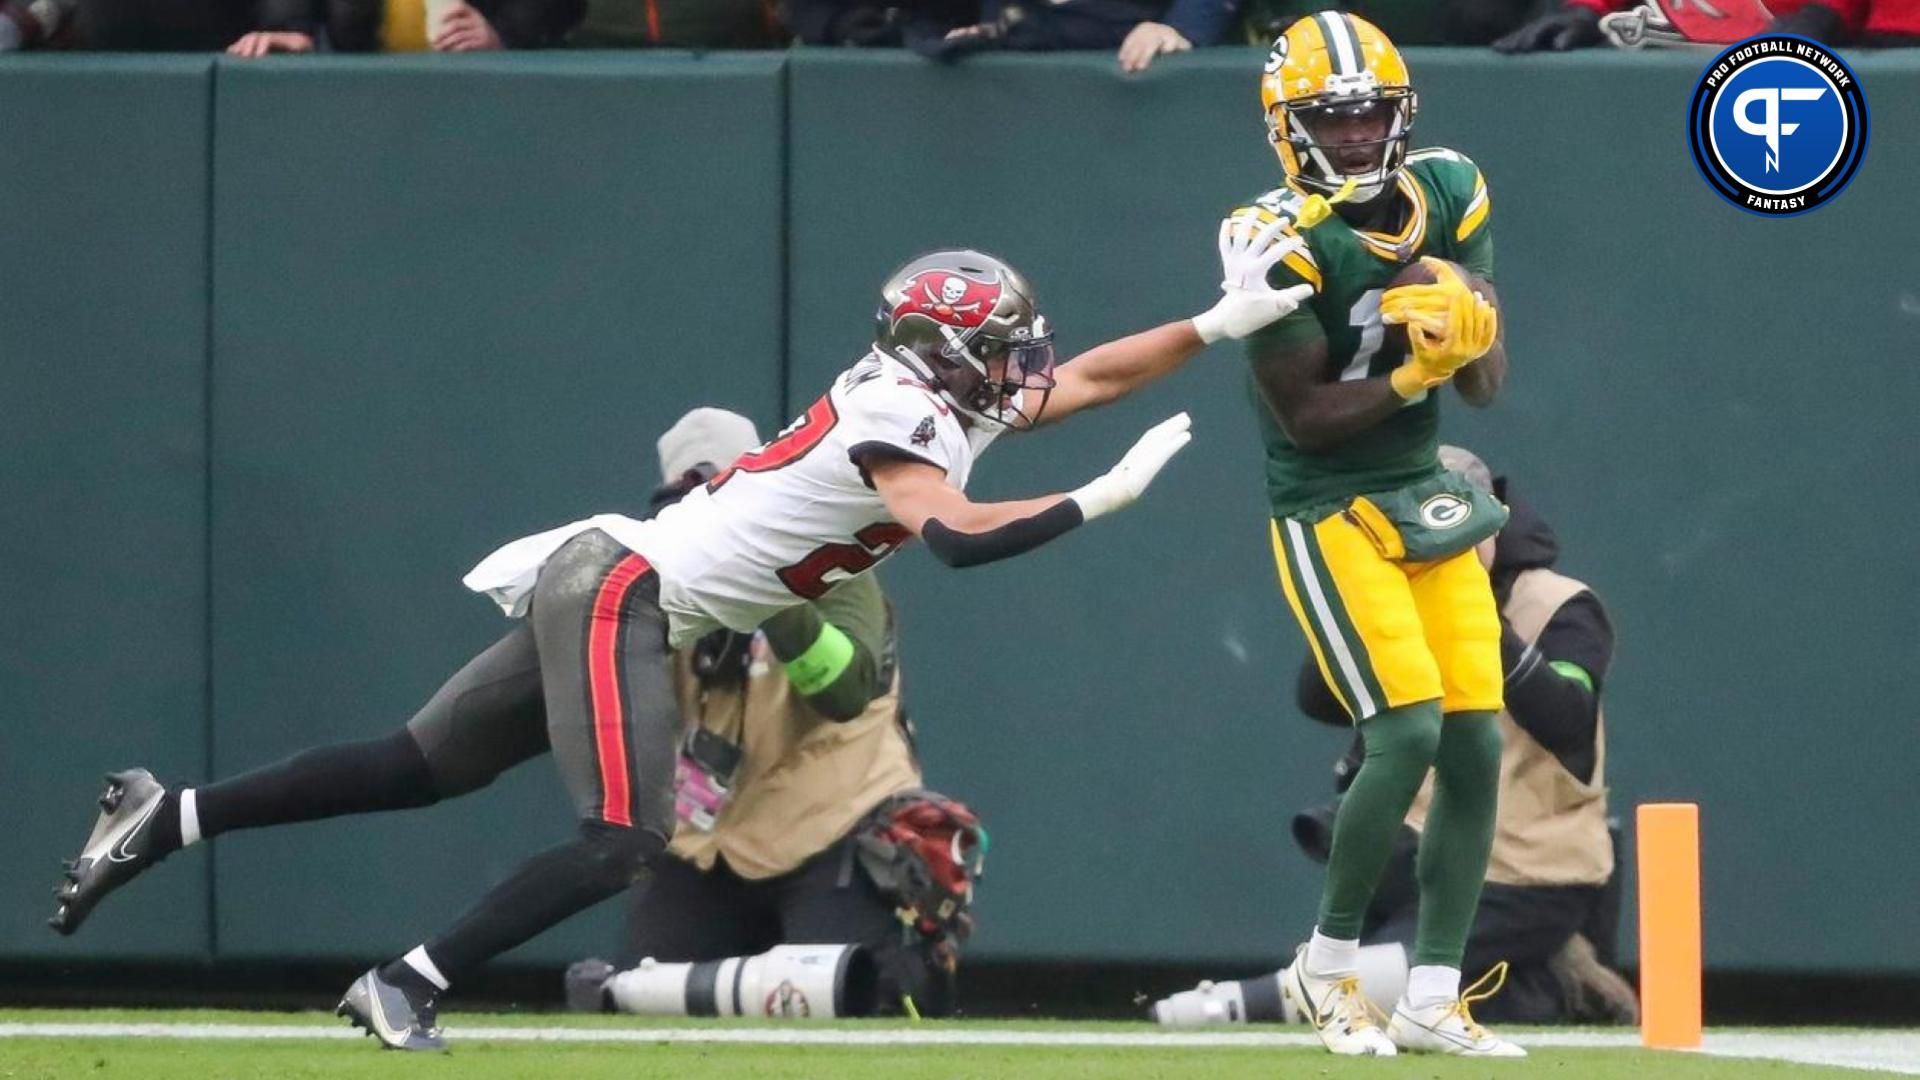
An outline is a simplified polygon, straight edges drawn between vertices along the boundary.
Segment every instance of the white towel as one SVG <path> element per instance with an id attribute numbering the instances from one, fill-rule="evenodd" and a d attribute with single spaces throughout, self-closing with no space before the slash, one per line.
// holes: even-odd
<path id="1" fill-rule="evenodd" d="M 600 528 L 617 537 L 630 536 L 641 527 L 641 522 L 616 514 L 603 514 L 511 541 L 485 557 L 461 579 L 466 588 L 490 597 L 510 617 L 519 618 L 525 615 L 541 570 L 554 553 L 574 536 L 589 529 Z"/>

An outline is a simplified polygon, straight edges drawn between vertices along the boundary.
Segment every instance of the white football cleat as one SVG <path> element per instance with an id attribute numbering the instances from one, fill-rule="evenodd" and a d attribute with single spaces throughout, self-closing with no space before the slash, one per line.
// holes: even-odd
<path id="1" fill-rule="evenodd" d="M 1320 978 L 1309 973 L 1305 962 L 1306 946 L 1301 945 L 1282 985 L 1288 1006 L 1299 1013 L 1316 1031 L 1324 1045 L 1337 1056 L 1395 1056 L 1398 1050 L 1376 1020 L 1379 1010 L 1361 992 L 1358 976 L 1353 974 L 1330 978 Z"/>
<path id="2" fill-rule="evenodd" d="M 1386 1030 L 1391 1039 L 1400 1049 L 1415 1053 L 1432 1053 L 1476 1057 L 1525 1058 L 1528 1052 L 1517 1045 L 1492 1033 L 1474 1021 L 1470 1013 L 1470 1004 L 1494 995 L 1503 984 L 1508 968 L 1503 960 L 1454 1001 L 1418 1008 L 1410 1007 L 1404 998 L 1396 1007 Z M 1480 990 L 1490 980 L 1493 984 L 1489 990 Z"/>

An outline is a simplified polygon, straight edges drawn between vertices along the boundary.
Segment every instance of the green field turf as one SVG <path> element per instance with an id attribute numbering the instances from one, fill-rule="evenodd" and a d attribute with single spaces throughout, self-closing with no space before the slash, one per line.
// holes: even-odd
<path id="1" fill-rule="evenodd" d="M 1340 1060 L 1309 1046 L 928 1045 L 907 1041 L 932 1037 L 993 1038 L 997 1033 L 1027 1039 L 1159 1037 L 1151 1025 L 1029 1021 L 843 1022 L 835 1025 L 580 1017 L 545 1014 L 448 1014 L 445 1019 L 454 1050 L 445 1055 L 381 1053 L 371 1039 L 339 1039 L 342 1023 L 322 1014 L 101 1010 L 0 1010 L 0 1032 L 24 1023 L 170 1025 L 164 1030 L 187 1031 L 194 1025 L 270 1025 L 276 1037 L 207 1039 L 81 1036 L 0 1038 L 0 1078 L 242 1078 L 371 1077 L 562 1078 L 566 1080 L 711 1077 L 963 1080 L 967 1078 L 1305 1078 L 1388 1077 L 1415 1080 L 1520 1076 L 1575 1080 L 1735 1080 L 1795 1077 L 1858 1079 L 1870 1073 L 1792 1062 L 1609 1048 L 1536 1047 L 1525 1061 L 1466 1061 L 1426 1057 L 1385 1060 Z M 796 1045 L 662 1041 L 727 1034 L 745 1037 L 832 1035 L 880 1040 L 876 1045 Z M 1772 1031 L 1763 1036 L 1766 1053 L 1784 1044 L 1844 1047 L 1854 1040 L 1847 1033 Z M 497 1041 L 533 1029 L 580 1037 L 629 1037 L 626 1043 Z M 1298 1037 L 1305 1029 L 1272 1027 L 1260 1032 Z M 293 1027 L 312 1028 L 315 1037 L 288 1037 Z M 1715 1032 L 1708 1038 L 1738 1040 L 1751 1036 Z M 1210 1034 L 1246 1035 L 1243 1029 L 1211 1029 Z M 1880 1032 L 1868 1038 L 1914 1039 Z"/>

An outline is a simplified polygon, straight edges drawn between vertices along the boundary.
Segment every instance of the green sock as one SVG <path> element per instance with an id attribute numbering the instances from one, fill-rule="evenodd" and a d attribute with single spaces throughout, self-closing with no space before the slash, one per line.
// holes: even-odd
<path id="1" fill-rule="evenodd" d="M 1435 793 L 1416 861 L 1420 900 L 1413 965 L 1460 967 L 1485 877 L 1495 825 L 1502 740 L 1496 714 L 1479 711 L 1447 714 L 1435 763 Z"/>
<path id="2" fill-rule="evenodd" d="M 1439 701 L 1426 701 L 1378 713 L 1358 725 L 1365 743 L 1365 758 L 1337 812 L 1317 928 L 1327 938 L 1358 940 L 1364 916 L 1406 815 L 1437 753 L 1442 733 Z"/>

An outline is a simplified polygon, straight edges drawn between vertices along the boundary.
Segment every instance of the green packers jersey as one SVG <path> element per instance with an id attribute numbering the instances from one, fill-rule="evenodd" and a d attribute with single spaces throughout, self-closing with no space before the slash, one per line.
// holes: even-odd
<path id="1" fill-rule="evenodd" d="M 1406 265 L 1427 254 L 1448 259 L 1492 281 L 1492 246 L 1487 187 L 1478 169 L 1467 157 L 1442 147 L 1412 152 L 1397 179 L 1397 197 L 1406 201 L 1402 230 L 1392 235 L 1356 229 L 1336 214 L 1303 232 L 1307 248 L 1276 265 L 1269 278 L 1276 288 L 1306 282 L 1314 287 L 1314 297 L 1297 311 L 1246 339 L 1250 359 L 1324 337 L 1328 346 L 1327 380 L 1356 380 L 1387 375 L 1406 358 L 1403 353 L 1383 347 L 1386 329 L 1380 318 L 1380 299 L 1385 287 Z M 1397 488 L 1437 472 L 1438 397 L 1425 393 L 1382 422 L 1327 449 L 1309 452 L 1292 444 L 1255 385 L 1252 392 L 1265 443 L 1268 493 L 1275 516 L 1284 516 L 1355 494 Z M 1252 204 L 1267 213 L 1293 219 L 1305 200 L 1296 192 L 1283 186 Z"/>

